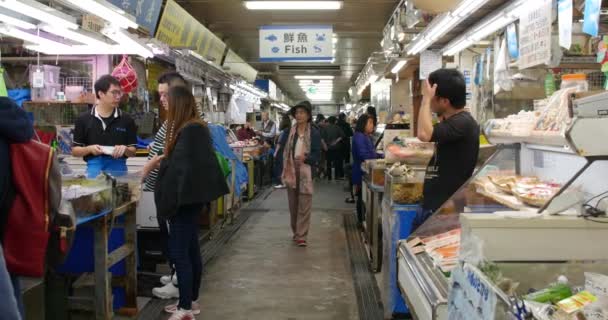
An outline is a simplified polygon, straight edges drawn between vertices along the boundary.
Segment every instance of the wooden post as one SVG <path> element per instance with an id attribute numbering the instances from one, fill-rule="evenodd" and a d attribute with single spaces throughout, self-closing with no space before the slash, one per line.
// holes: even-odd
<path id="1" fill-rule="evenodd" d="M 137 311 L 137 267 L 136 254 L 135 254 L 137 246 L 136 237 L 136 204 L 132 202 L 125 216 L 125 225 L 124 229 L 125 235 L 125 244 L 134 249 L 126 259 L 126 282 L 125 286 L 126 296 L 126 308 L 133 308 Z"/>
<path id="2" fill-rule="evenodd" d="M 108 255 L 108 216 L 112 215 L 107 215 L 97 220 L 94 232 L 94 256 L 95 288 L 95 320 L 112 320 L 113 314 L 111 292 L 111 288 L 107 265 Z"/>

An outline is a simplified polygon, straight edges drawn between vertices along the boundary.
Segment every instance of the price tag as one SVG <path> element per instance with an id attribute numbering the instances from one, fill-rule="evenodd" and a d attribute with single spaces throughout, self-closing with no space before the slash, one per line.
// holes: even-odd
<path id="1" fill-rule="evenodd" d="M 452 279 L 453 283 L 449 298 L 449 320 L 465 319 L 470 320 L 475 320 L 494 319 L 498 299 L 494 291 L 486 278 L 476 269 L 475 269 L 466 264 L 457 268 L 452 271 Z"/>
<path id="2" fill-rule="evenodd" d="M 38 69 L 33 73 L 32 82 L 32 87 L 35 88 L 43 88 L 44 86 L 44 73 Z"/>

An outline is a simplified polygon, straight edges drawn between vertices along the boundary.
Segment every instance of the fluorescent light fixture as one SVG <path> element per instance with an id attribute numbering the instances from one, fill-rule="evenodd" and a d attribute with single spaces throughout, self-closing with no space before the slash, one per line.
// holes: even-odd
<path id="1" fill-rule="evenodd" d="M 338 43 L 339 40 L 338 39 L 337 35 L 334 34 L 332 41 L 332 42 L 334 45 Z"/>
<path id="2" fill-rule="evenodd" d="M 307 80 L 305 79 L 318 80 L 330 80 L 334 79 L 334 76 L 330 75 L 298 75 L 294 76 L 294 78 L 300 80 L 300 79 Z"/>
<path id="3" fill-rule="evenodd" d="M 455 9 L 450 12 L 444 13 L 434 18 L 427 28 L 420 34 L 414 38 L 410 44 L 404 50 L 410 55 L 415 55 L 428 48 L 437 40 L 446 34 L 455 26 L 464 20 L 471 14 L 477 10 L 489 0 L 462 0 Z"/>
<path id="4" fill-rule="evenodd" d="M 138 25 L 132 16 L 125 13 L 123 10 L 116 7 L 106 1 L 101 2 L 97 0 L 65 0 L 69 3 L 87 12 L 103 19 L 111 24 L 124 29 L 130 28 L 137 29 Z"/>
<path id="5" fill-rule="evenodd" d="M 245 5 L 247 9 L 252 10 L 337 10 L 342 9 L 343 1 L 245 1 Z M 72 1 L 81 1 L 79 0 L 69 0 Z"/>
<path id="6" fill-rule="evenodd" d="M 452 56 L 474 44 L 475 42 L 483 39 L 489 35 L 505 27 L 511 23 L 519 19 L 519 15 L 527 8 L 524 4 L 530 4 L 529 1 L 523 0 L 514 0 L 490 14 L 484 19 L 469 29 L 462 35 L 448 43 L 442 50 L 444 55 Z"/>
<path id="7" fill-rule="evenodd" d="M 58 35 L 65 38 L 84 44 L 98 47 L 101 52 L 102 48 L 109 45 L 107 42 L 91 33 L 87 33 L 83 31 L 79 30 L 74 30 L 74 31 L 55 26 L 47 25 L 43 25 L 42 28 L 44 31 Z"/>
<path id="8" fill-rule="evenodd" d="M 34 29 L 38 28 L 34 24 L 15 18 L 11 16 L 0 13 L 0 22 L 3 22 L 10 25 L 18 27 L 22 29 Z"/>
<path id="9" fill-rule="evenodd" d="M 0 0 L 0 6 L 24 15 L 26 15 L 42 22 L 70 29 L 79 29 L 74 18 L 34 0 Z"/>
<path id="10" fill-rule="evenodd" d="M 0 25 L 0 33 L 12 37 L 17 38 L 22 40 L 33 44 L 42 45 L 55 46 L 63 48 L 63 50 L 69 50 L 69 46 L 63 44 L 55 41 L 40 37 L 36 35 L 29 33 L 17 28 L 11 27 L 7 25 Z"/>
<path id="11" fill-rule="evenodd" d="M 368 81 L 370 84 L 376 82 L 378 80 L 379 76 L 377 75 L 374 75 L 370 76 L 370 77 Z"/>
<path id="12" fill-rule="evenodd" d="M 134 52 L 133 54 L 139 55 L 145 58 L 150 58 L 154 56 L 153 52 L 147 45 L 143 43 L 135 36 L 122 29 L 119 29 L 108 27 L 105 28 L 100 32 L 105 35 L 109 38 L 115 41 L 125 48 L 126 51 Z"/>
<path id="13" fill-rule="evenodd" d="M 392 70 L 391 69 L 391 73 L 395 74 L 399 73 L 400 70 L 407 64 L 408 60 L 399 60 Z"/>

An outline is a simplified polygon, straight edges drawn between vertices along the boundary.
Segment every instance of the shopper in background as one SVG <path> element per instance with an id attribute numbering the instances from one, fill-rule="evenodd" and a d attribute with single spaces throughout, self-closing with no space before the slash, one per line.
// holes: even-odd
<path id="1" fill-rule="evenodd" d="M 240 129 L 238 129 L 236 134 L 239 141 L 241 141 L 250 140 L 256 137 L 256 134 L 252 127 L 250 122 L 246 122 Z"/>
<path id="2" fill-rule="evenodd" d="M 284 114 L 279 125 L 279 134 L 277 137 L 277 141 L 274 155 L 274 165 L 273 170 L 275 186 L 273 187 L 276 189 L 282 189 L 286 187 L 281 180 L 281 176 L 283 168 L 283 158 L 284 146 L 279 143 L 284 135 L 288 135 L 291 127 L 291 120 L 288 114 Z"/>
<path id="3" fill-rule="evenodd" d="M 293 239 L 299 247 L 303 247 L 307 246 L 307 237 L 309 230 L 312 206 L 313 186 L 313 167 L 317 165 L 320 157 L 321 141 L 321 137 L 319 131 L 311 124 L 312 116 L 312 105 L 307 100 L 299 103 L 292 108 L 290 113 L 296 120 L 296 125 L 291 128 L 288 134 L 284 135 L 281 140 L 280 144 L 284 146 L 284 156 L 282 180 L 286 184 L 291 218 L 291 226 L 293 234 Z"/>
<path id="4" fill-rule="evenodd" d="M 125 174 L 127 171 L 126 158 L 135 156 L 137 140 L 137 128 L 135 122 L 128 114 L 121 111 L 118 107 L 123 94 L 119 81 L 110 75 L 104 75 L 95 82 L 94 88 L 98 103 L 88 112 L 80 116 L 75 122 L 73 156 L 78 157 L 83 157 L 87 164 L 87 177 L 94 178 L 102 172 L 106 172 L 115 175 Z"/>
<path id="5" fill-rule="evenodd" d="M 342 160 L 344 164 L 349 164 L 351 156 L 351 143 L 350 141 L 353 135 L 353 130 L 351 126 L 347 121 L 346 114 L 340 112 L 338 119 L 338 125 L 342 130 L 344 134 L 344 138 L 342 141 Z"/>
<path id="6" fill-rule="evenodd" d="M 316 120 L 313 124 L 319 131 L 321 135 L 321 154 L 318 168 L 315 169 L 314 175 L 319 178 L 325 178 L 327 170 L 327 155 L 328 147 L 326 142 L 324 138 L 324 131 L 327 125 L 327 120 L 323 114 L 317 114 Z"/>
<path id="7" fill-rule="evenodd" d="M 259 136 L 261 136 L 264 140 L 268 141 L 272 146 L 273 144 L 277 134 L 277 129 L 276 125 L 274 121 L 270 120 L 268 112 L 262 112 L 262 130 L 257 132 Z"/>
<path id="8" fill-rule="evenodd" d="M 353 159 L 352 176 L 352 180 L 355 190 L 357 198 L 356 208 L 357 210 L 357 216 L 359 225 L 361 226 L 364 220 L 364 212 L 362 196 L 362 179 L 363 173 L 360 165 L 366 160 L 377 159 L 378 157 L 371 139 L 371 136 L 374 130 L 374 125 L 373 118 L 367 114 L 362 114 L 357 122 L 354 135 L 352 141 L 352 155 Z"/>
<path id="9" fill-rule="evenodd" d="M 344 173 L 342 149 L 343 143 L 345 139 L 345 135 L 342 128 L 337 125 L 337 119 L 334 115 L 328 118 L 328 124 L 321 133 L 323 139 L 327 145 L 327 162 L 326 173 L 327 179 L 331 181 L 333 176 L 332 173 L 333 168 L 335 171 L 335 180 L 344 179 Z"/>
<path id="10" fill-rule="evenodd" d="M 4 239 L 4 231 L 7 226 L 8 214 L 13 202 L 16 191 L 13 184 L 9 145 L 12 143 L 23 143 L 32 139 L 34 132 L 32 124 L 25 111 L 17 106 L 15 102 L 8 98 L 4 97 L 0 97 L 0 297 L 0 319 L 22 319 L 23 311 L 19 281 L 18 277 L 12 277 L 6 268 L 1 240 Z"/>
<path id="11" fill-rule="evenodd" d="M 422 86 L 423 98 L 418 118 L 418 128 L 417 137 L 424 142 L 436 142 L 435 154 L 430 161 L 426 171 L 424 190 L 423 211 L 416 219 L 413 227 L 417 228 L 471 177 L 478 159 L 479 147 L 479 125 L 471 115 L 464 110 L 466 103 L 466 88 L 464 76 L 458 70 L 448 69 L 442 69 L 432 72 Z M 432 122 L 432 112 L 436 112 L 442 121 L 434 126 Z"/>
<path id="12" fill-rule="evenodd" d="M 153 296 L 163 299 L 179 298 L 179 292 L 177 288 L 178 280 L 175 274 L 174 264 L 170 260 L 168 245 L 169 235 L 168 222 L 157 214 L 157 219 L 159 226 L 160 240 L 163 245 L 163 253 L 172 270 L 172 274 L 161 277 L 160 282 L 164 286 L 152 289 Z M 156 134 L 153 142 L 149 150 L 148 163 L 144 169 L 145 182 L 144 187 L 144 192 L 154 192 L 158 175 L 158 166 L 162 160 L 166 136 L 166 122 L 165 120 Z M 161 107 L 168 113 L 169 109 L 168 95 L 171 87 L 180 86 L 188 86 L 186 81 L 178 72 L 167 72 L 160 76 L 158 80 L 158 89 Z"/>
<path id="13" fill-rule="evenodd" d="M 228 193 L 229 190 L 217 160 L 212 144 L 210 131 L 200 117 L 195 100 L 190 90 L 181 86 L 175 86 L 169 90 L 169 110 L 167 122 L 167 132 L 164 152 L 165 156 L 160 165 L 155 192 L 155 199 L 158 215 L 169 221 L 169 248 L 171 259 L 174 263 L 179 281 L 179 303 L 165 307 L 166 311 L 174 314 L 168 319 L 173 320 L 194 319 L 194 314 L 200 313 L 200 306 L 197 302 L 202 278 L 202 261 L 198 234 L 199 226 L 198 221 L 203 208 L 210 202 Z"/>

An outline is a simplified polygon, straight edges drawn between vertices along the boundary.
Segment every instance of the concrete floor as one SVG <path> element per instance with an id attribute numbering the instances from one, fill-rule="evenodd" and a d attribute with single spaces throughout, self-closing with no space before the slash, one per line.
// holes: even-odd
<path id="1" fill-rule="evenodd" d="M 255 210 L 250 218 L 225 248 L 225 252 L 214 261 L 206 271 L 201 290 L 202 314 L 196 319 L 301 320 L 333 319 L 340 320 L 359 319 L 343 223 L 343 213 L 353 211 L 353 206 L 344 202 L 345 196 L 342 183 L 337 182 L 317 184 L 313 205 L 312 221 L 308 248 L 298 248 L 292 244 L 285 190 L 275 190 L 264 200 L 259 200 L 248 210 Z"/>

